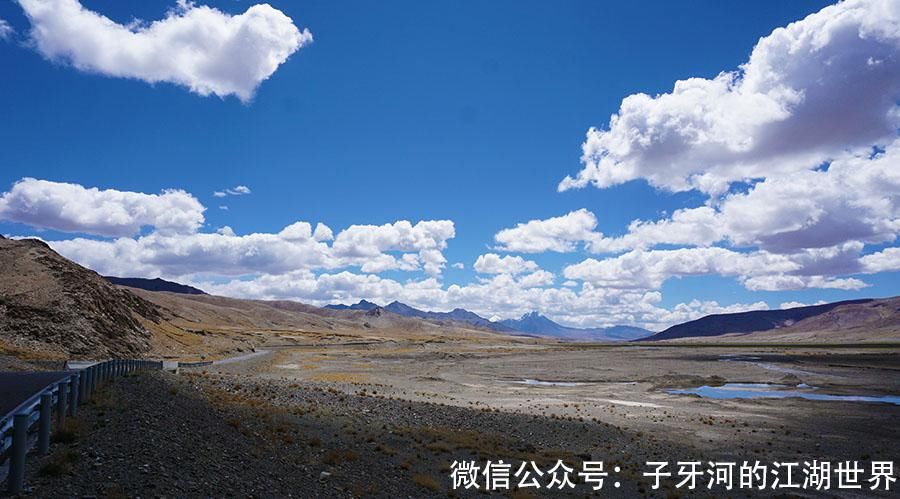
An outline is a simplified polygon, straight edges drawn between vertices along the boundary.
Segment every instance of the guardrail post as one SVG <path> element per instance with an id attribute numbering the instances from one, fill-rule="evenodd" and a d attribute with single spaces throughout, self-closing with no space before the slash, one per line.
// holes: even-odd
<path id="1" fill-rule="evenodd" d="M 69 381 L 70 388 L 69 409 L 69 416 L 73 417 L 77 417 L 77 408 L 80 403 L 80 395 L 79 391 L 81 380 L 81 373 L 74 373 Z"/>
<path id="2" fill-rule="evenodd" d="M 46 392 L 40 395 L 39 417 L 38 452 L 42 455 L 46 455 L 49 451 L 50 443 L 51 421 L 52 401 L 52 393 Z"/>
<path id="3" fill-rule="evenodd" d="M 86 369 L 86 383 L 85 398 L 87 402 L 92 398 L 94 385 L 94 376 L 95 370 L 93 366 L 91 366 Z"/>
<path id="4" fill-rule="evenodd" d="M 69 379 L 59 382 L 56 386 L 56 426 L 61 428 L 66 419 L 66 412 L 68 411 L 69 397 Z"/>
<path id="5" fill-rule="evenodd" d="M 69 385 L 68 381 L 63 381 L 57 384 L 57 405 L 56 409 L 57 415 L 57 427 L 62 428 L 67 410 L 68 385 Z"/>
<path id="6" fill-rule="evenodd" d="M 10 494 L 17 494 L 22 491 L 24 484 L 25 459 L 28 445 L 27 440 L 27 431 L 29 416 L 28 414 L 15 414 L 13 421 L 13 437 L 9 468 L 8 486 Z"/>
<path id="7" fill-rule="evenodd" d="M 82 370 L 82 375 L 83 381 L 81 395 L 81 399 L 83 403 L 87 403 L 90 398 L 90 366 Z"/>
<path id="8" fill-rule="evenodd" d="M 87 393 L 87 379 L 86 370 L 83 369 L 78 372 L 78 381 L 79 389 L 78 387 L 79 397 L 79 405 L 83 405 L 86 401 Z"/>

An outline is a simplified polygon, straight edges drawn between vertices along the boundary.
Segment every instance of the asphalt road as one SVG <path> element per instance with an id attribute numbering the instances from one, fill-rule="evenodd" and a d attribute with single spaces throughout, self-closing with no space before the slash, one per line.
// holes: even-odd
<path id="1" fill-rule="evenodd" d="M 59 372 L 17 373 L 9 373 L 11 372 L 0 373 L 0 417 L 4 416 L 24 402 L 37 392 L 51 384 L 72 373 L 63 371 Z"/>

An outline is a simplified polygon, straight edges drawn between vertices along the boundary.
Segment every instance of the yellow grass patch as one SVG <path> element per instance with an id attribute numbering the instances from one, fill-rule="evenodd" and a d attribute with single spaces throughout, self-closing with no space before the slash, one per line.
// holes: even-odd
<path id="1" fill-rule="evenodd" d="M 318 381 L 338 383 L 364 383 L 369 381 L 369 376 L 365 374 L 355 373 L 345 373 L 323 372 L 318 373 L 314 373 L 311 377 L 312 380 Z"/>

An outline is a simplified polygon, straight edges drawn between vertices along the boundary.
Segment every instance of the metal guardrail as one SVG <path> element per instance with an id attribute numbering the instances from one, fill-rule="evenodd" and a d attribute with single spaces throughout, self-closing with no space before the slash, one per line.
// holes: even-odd
<path id="1" fill-rule="evenodd" d="M 177 362 L 177 368 L 184 368 L 203 367 L 213 365 L 213 361 L 203 361 L 185 362 L 181 361 Z"/>
<path id="2" fill-rule="evenodd" d="M 162 363 L 157 361 L 126 359 L 116 359 L 85 365 L 42 389 L 0 419 L 0 464 L 8 463 L 7 490 L 12 494 L 19 494 L 24 489 L 25 463 L 28 451 L 36 444 L 39 455 L 45 455 L 49 452 L 52 417 L 55 411 L 57 430 L 63 427 L 66 416 L 77 417 L 77 407 L 89 401 L 99 384 L 130 372 L 151 369 L 162 369 Z"/>

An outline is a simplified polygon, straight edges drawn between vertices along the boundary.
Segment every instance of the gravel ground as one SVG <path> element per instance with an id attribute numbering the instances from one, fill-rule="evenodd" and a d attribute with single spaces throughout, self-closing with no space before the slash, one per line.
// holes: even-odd
<path id="1" fill-rule="evenodd" d="M 522 460 L 536 460 L 545 471 L 559 459 L 580 471 L 582 461 L 590 458 L 606 461 L 608 468 L 621 464 L 621 473 L 611 473 L 603 495 L 632 496 L 645 492 L 642 478 L 635 464 L 672 450 L 647 435 L 634 435 L 604 423 L 513 414 L 383 398 L 373 388 L 352 395 L 321 385 L 260 378 L 247 374 L 145 373 L 122 379 L 103 388 L 81 414 L 69 438 L 75 442 L 54 444 L 50 457 L 30 459 L 28 483 L 31 497 L 437 497 L 483 495 L 451 490 L 449 472 L 452 461 L 470 459 L 480 462 L 501 459 L 518 465 Z M 590 494 L 590 490 L 581 483 L 577 489 L 553 493 L 553 497 Z M 620 488 L 612 488 L 612 481 L 620 482 Z"/>
<path id="2" fill-rule="evenodd" d="M 269 359 L 256 359 L 220 367 L 185 369 L 179 374 L 152 372 L 127 377 L 105 387 L 82 411 L 76 427 L 62 433 L 49 458 L 30 459 L 28 483 L 31 497 L 478 497 L 486 493 L 451 489 L 450 466 L 454 461 L 475 460 L 479 465 L 502 458 L 516 470 L 522 461 L 535 461 L 545 473 L 560 459 L 578 472 L 585 460 L 604 460 L 609 476 L 601 493 L 607 497 L 703 497 L 708 490 L 650 490 L 643 463 L 650 461 L 693 460 L 699 461 L 749 459 L 748 449 L 726 446 L 712 449 L 610 420 L 577 416 L 551 415 L 505 412 L 486 406 L 464 407 L 424 401 L 412 401 L 386 395 L 386 387 L 369 383 L 311 382 L 260 374 Z M 581 497 L 597 495 L 573 473 L 577 488 L 536 494 L 519 490 L 497 494 L 513 497 Z M 715 425 L 735 426 L 736 422 L 718 416 Z M 549 473 L 540 480 L 545 486 L 550 480 Z M 760 495 L 772 496 L 771 489 Z M 739 496 L 751 495 L 746 489 Z"/>
<path id="3" fill-rule="evenodd" d="M 102 389 L 80 413 L 78 419 L 60 440 L 74 439 L 74 442 L 54 444 L 49 457 L 41 459 L 30 458 L 28 483 L 33 497 L 347 497 L 328 484 L 318 481 L 311 470 L 270 445 L 268 441 L 252 431 L 242 431 L 228 422 L 241 419 L 240 407 L 231 411 L 214 408 L 197 393 L 186 393 L 175 386 L 173 376 L 160 373 L 144 373 L 120 379 Z"/>

